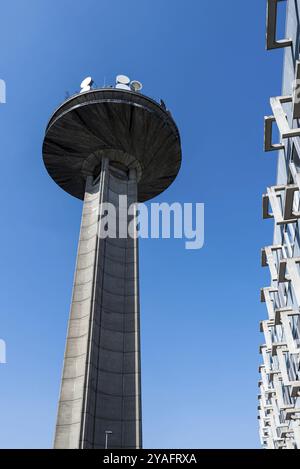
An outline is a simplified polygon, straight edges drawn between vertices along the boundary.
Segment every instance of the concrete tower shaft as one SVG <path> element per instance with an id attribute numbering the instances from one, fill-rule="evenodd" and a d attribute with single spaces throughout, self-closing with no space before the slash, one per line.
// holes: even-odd
<path id="1" fill-rule="evenodd" d="M 137 187 L 135 170 L 131 170 L 129 180 L 118 179 L 110 168 L 109 159 L 104 159 L 100 175 L 96 184 L 90 175 L 87 180 L 83 210 L 71 308 L 55 440 L 55 448 L 103 448 L 105 443 L 105 431 L 112 431 L 109 440 L 109 446 L 117 448 L 141 448 L 140 342 L 137 246 L 138 240 L 128 237 L 123 239 L 118 237 L 101 239 L 100 232 L 106 219 L 100 217 L 101 203 L 110 202 L 117 206 L 119 195 L 127 195 L 128 204 L 135 202 L 137 197 Z"/>

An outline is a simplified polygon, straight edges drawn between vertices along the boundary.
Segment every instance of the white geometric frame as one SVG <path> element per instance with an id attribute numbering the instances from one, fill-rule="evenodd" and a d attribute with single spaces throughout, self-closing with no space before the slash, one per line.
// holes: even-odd
<path id="1" fill-rule="evenodd" d="M 276 39 L 277 21 L 277 3 L 284 0 L 267 0 L 267 13 L 266 18 L 267 16 L 266 27 L 266 49 L 269 50 L 286 47 L 292 45 L 292 39 L 279 39 L 281 40 Z"/>

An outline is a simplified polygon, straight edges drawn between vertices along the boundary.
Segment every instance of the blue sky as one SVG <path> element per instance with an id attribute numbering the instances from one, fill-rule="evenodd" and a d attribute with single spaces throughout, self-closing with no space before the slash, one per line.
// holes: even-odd
<path id="1" fill-rule="evenodd" d="M 267 315 L 259 300 L 259 289 L 269 283 L 268 271 L 260 268 L 260 247 L 271 243 L 273 223 L 261 220 L 261 196 L 267 185 L 274 183 L 276 174 L 276 154 L 263 154 L 263 114 L 270 114 L 269 96 L 280 94 L 283 51 L 264 51 L 265 25 L 265 1 L 142 0 L 138 3 L 115 0 L 54 0 L 14 0 L 1 3 L 0 54 L 0 77 L 7 83 L 7 104 L 0 105 L 1 205 L 1 296 L 0 337 L 7 343 L 7 365 L 0 365 L 0 447 L 44 448 L 52 445 L 82 203 L 60 190 L 48 176 L 42 162 L 41 148 L 47 119 L 68 93 L 76 92 L 83 77 L 91 74 L 97 84 L 113 83 L 117 73 L 124 73 L 143 82 L 145 95 L 165 100 L 181 131 L 183 158 L 182 168 L 174 184 L 154 201 L 205 202 L 205 246 L 199 251 L 186 251 L 182 240 L 142 240 L 140 244 L 143 422 L 144 448 L 259 448 L 256 411 L 260 336 L 258 323 Z"/>

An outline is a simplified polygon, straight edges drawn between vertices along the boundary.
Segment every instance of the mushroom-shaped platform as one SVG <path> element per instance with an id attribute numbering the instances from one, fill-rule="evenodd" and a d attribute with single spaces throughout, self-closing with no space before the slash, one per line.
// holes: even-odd
<path id="1" fill-rule="evenodd" d="M 73 96 L 64 102 L 55 112 L 51 118 L 47 127 L 43 145 L 43 159 L 49 174 L 59 186 L 72 195 L 80 199 L 84 198 L 86 177 L 92 173 L 96 178 L 100 170 L 102 157 L 106 156 L 115 164 L 127 169 L 136 168 L 138 179 L 138 201 L 142 202 L 151 199 L 165 190 L 174 180 L 179 170 L 181 162 L 181 149 L 179 132 L 175 123 L 169 112 L 153 100 L 139 93 L 115 88 L 104 88 L 89 91 Z"/>

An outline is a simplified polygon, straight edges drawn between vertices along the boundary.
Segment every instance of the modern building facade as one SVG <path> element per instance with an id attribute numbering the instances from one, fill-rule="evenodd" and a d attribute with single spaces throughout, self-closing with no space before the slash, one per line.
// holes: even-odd
<path id="1" fill-rule="evenodd" d="M 94 89 L 90 86 L 83 86 L 81 92 L 68 99 L 55 111 L 47 127 L 43 147 L 44 163 L 50 175 L 59 186 L 72 195 L 84 201 L 65 354 L 55 437 L 55 448 L 142 448 L 141 385 L 140 330 L 138 255 L 138 238 L 128 234 L 128 223 L 133 222 L 136 231 L 136 203 L 148 200 L 164 191 L 175 179 L 181 165 L 181 149 L 179 132 L 173 119 L 163 102 L 158 103 L 137 91 L 137 82 L 131 82 L 124 76 L 119 76 L 116 87 Z M 110 225 L 116 225 L 116 237 L 108 229 Z M 115 207 L 114 217 L 108 209 L 108 203 Z M 133 206 L 135 211 L 127 212 Z"/>
<path id="2" fill-rule="evenodd" d="M 259 383 L 259 422 L 261 443 L 264 448 L 275 449 L 300 449 L 300 281 L 300 239 L 299 235 L 300 209 L 300 61 L 300 0 L 267 0 L 267 19 L 266 46 L 268 50 L 280 48 L 284 48 L 283 82 L 281 95 L 270 99 L 272 114 L 265 118 L 265 151 L 278 151 L 277 180 L 275 184 L 267 188 L 262 200 L 264 219 L 271 218 L 274 223 L 274 231 L 273 244 L 263 248 L 261 252 L 262 266 L 268 266 L 270 274 L 270 284 L 261 290 L 261 301 L 266 303 L 267 317 L 259 324 L 264 336 L 264 343 L 260 348 L 263 363 L 260 367 L 261 379 Z M 284 38 L 278 38 L 279 12 L 279 2 L 286 10 L 286 26 Z M 276 142 L 275 129 L 280 138 Z"/>

